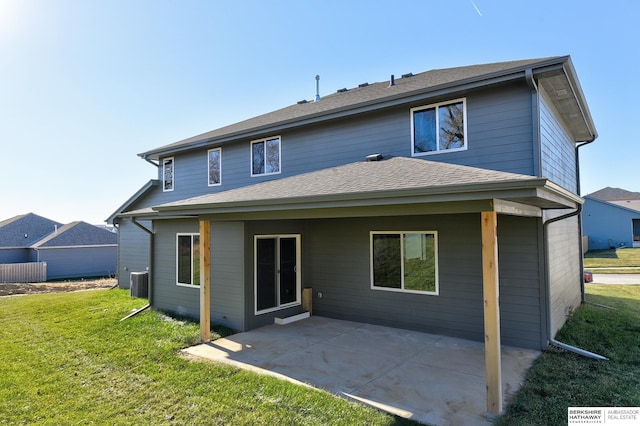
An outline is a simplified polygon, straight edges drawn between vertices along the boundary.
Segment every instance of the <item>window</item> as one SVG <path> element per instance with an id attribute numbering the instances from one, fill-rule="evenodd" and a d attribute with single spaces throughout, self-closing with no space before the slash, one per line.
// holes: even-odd
<path id="1" fill-rule="evenodd" d="M 300 234 L 293 235 L 267 235 L 255 236 L 254 259 L 255 313 L 260 314 L 270 312 L 290 306 L 301 305 L 301 295 L 300 284 L 301 280 L 300 263 Z"/>
<path id="2" fill-rule="evenodd" d="M 171 156 L 171 158 L 165 158 L 162 163 L 163 189 L 164 192 L 169 191 L 173 191 L 174 187 L 174 160 Z"/>
<path id="3" fill-rule="evenodd" d="M 467 149 L 466 140 L 466 103 L 463 99 L 447 102 L 411 109 L 412 135 L 412 156 L 416 156 L 463 150 Z"/>
<path id="4" fill-rule="evenodd" d="M 255 176 L 272 174 L 276 174 L 280 173 L 280 136 L 276 136 L 274 137 L 257 140 L 251 142 L 251 164 L 252 170 L 251 175 Z"/>
<path id="5" fill-rule="evenodd" d="M 199 234 L 177 234 L 177 285 L 186 286 L 200 286 L 200 251 Z"/>
<path id="6" fill-rule="evenodd" d="M 221 184 L 221 148 L 216 148 L 208 151 L 208 186 L 216 186 Z"/>
<path id="7" fill-rule="evenodd" d="M 371 271 L 372 289 L 428 294 L 438 294 L 437 232 L 418 231 L 420 232 L 371 232 Z"/>

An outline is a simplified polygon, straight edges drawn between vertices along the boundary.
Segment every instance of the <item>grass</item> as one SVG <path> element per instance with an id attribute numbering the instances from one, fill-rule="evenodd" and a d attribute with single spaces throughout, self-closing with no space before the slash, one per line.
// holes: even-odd
<path id="1" fill-rule="evenodd" d="M 597 269 L 597 273 L 640 273 L 640 248 L 621 248 L 623 249 L 597 250 L 588 251 L 584 256 L 584 265 L 585 269 L 600 268 L 607 268 L 605 269 Z"/>
<path id="2" fill-rule="evenodd" d="M 555 338 L 560 341 L 608 357 L 608 361 L 593 360 L 559 349 L 551 348 L 540 356 L 528 372 L 524 384 L 497 424 L 502 425 L 565 425 L 567 421 L 567 408 L 573 406 L 602 406 L 606 407 L 623 406 L 640 407 L 640 285 L 587 285 L 587 298 L 589 302 L 615 307 L 615 311 L 590 304 L 583 304 L 568 321 Z"/>
<path id="3" fill-rule="evenodd" d="M 360 424 L 383 425 L 411 423 L 326 393 L 220 364 L 188 361 L 177 354 L 179 349 L 198 342 L 199 334 L 198 323 L 170 319 L 155 311 L 148 310 L 124 322 L 118 320 L 143 304 L 141 300 L 128 297 L 127 290 L 97 290 L 83 292 L 0 298 L 0 425 L 108 424 L 112 425 L 147 424 L 256 424 L 345 425 Z"/>

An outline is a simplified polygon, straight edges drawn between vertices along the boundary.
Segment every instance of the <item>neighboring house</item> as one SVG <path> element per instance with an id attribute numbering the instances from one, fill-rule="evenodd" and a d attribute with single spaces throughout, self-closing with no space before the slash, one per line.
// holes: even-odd
<path id="1" fill-rule="evenodd" d="M 29 262 L 29 252 L 28 248 L 34 243 L 46 236 L 54 232 L 63 225 L 58 222 L 36 215 L 32 213 L 20 215 L 1 221 L 0 222 L 0 264 L 9 263 L 18 263 Z"/>
<path id="2" fill-rule="evenodd" d="M 584 197 L 585 201 L 583 208 L 583 235 L 588 238 L 588 245 L 590 250 L 619 248 L 626 247 L 640 247 L 640 211 L 628 207 L 599 199 L 590 194 Z"/>
<path id="3" fill-rule="evenodd" d="M 117 265 L 117 235 L 111 231 L 79 221 L 64 225 L 31 213 L 16 217 L 0 222 L 0 263 L 5 264 L 36 262 L 47 262 L 47 279 L 71 278 L 115 275 Z"/>
<path id="4" fill-rule="evenodd" d="M 119 283 L 125 287 L 133 270 L 150 271 L 150 302 L 155 308 L 201 319 L 203 339 L 207 339 L 209 320 L 244 331 L 302 312 L 302 288 L 313 288 L 313 314 L 486 341 L 487 365 L 499 365 L 499 343 L 543 350 L 581 300 L 582 290 L 578 147 L 598 137 L 570 57 L 564 56 L 435 70 L 338 91 L 315 102 L 301 101 L 297 104 L 139 154 L 158 168 L 157 180 L 149 182 L 108 219 L 119 226 Z"/>
<path id="5" fill-rule="evenodd" d="M 631 209 L 640 211 L 640 192 L 633 192 L 618 188 L 607 187 L 587 195 L 590 197 L 605 201 Z"/>

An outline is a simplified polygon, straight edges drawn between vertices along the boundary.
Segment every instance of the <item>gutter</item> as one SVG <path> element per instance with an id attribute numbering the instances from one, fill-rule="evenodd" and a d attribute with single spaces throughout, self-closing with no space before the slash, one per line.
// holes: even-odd
<path id="1" fill-rule="evenodd" d="M 608 358 L 598 354 L 560 342 L 552 338 L 551 326 L 552 320 L 551 315 L 550 278 L 550 274 L 548 266 L 544 269 L 546 270 L 546 280 L 547 292 L 546 296 L 547 302 L 547 331 L 549 338 L 549 344 L 557 347 L 592 359 L 601 360 L 608 360 Z M 580 203 L 575 211 L 548 220 L 543 223 L 543 237 L 545 253 L 545 263 L 549 257 L 547 240 L 548 230 L 548 226 L 552 223 L 580 215 L 582 211 L 582 206 Z M 584 285 L 581 286 L 582 297 L 582 301 L 584 301 Z"/>

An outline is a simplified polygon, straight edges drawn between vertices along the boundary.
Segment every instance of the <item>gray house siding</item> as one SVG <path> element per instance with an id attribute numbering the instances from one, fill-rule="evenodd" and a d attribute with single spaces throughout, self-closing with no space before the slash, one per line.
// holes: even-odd
<path id="1" fill-rule="evenodd" d="M 483 340 L 482 273 L 481 256 L 480 219 L 478 213 L 450 216 L 439 215 L 393 218 L 365 218 L 292 221 L 248 222 L 246 228 L 245 304 L 246 330 L 271 323 L 274 317 L 284 317 L 301 312 L 300 306 L 261 315 L 254 315 L 253 250 L 253 235 L 301 234 L 302 262 L 302 287 L 313 287 L 313 311 L 318 315 L 449 335 L 476 340 Z M 501 216 L 499 222 L 501 266 L 500 275 L 503 343 L 540 349 L 541 345 L 540 326 L 541 322 L 539 277 L 540 259 L 537 255 L 539 223 L 536 219 Z M 411 230 L 438 231 L 440 294 L 436 296 L 372 290 L 370 282 L 370 231 Z M 214 277 L 212 292 L 217 284 Z M 522 241 L 529 242 L 523 248 Z"/>
<path id="2" fill-rule="evenodd" d="M 564 220 L 549 224 L 547 228 L 548 262 L 547 268 L 549 272 L 551 311 L 551 337 L 554 337 L 556 333 L 564 324 L 569 314 L 581 304 L 581 282 L 580 259 L 582 255 L 578 243 L 580 234 L 577 216 Z"/>
<path id="3" fill-rule="evenodd" d="M 177 285 L 176 268 L 176 233 L 199 233 L 199 224 L 197 220 L 159 220 L 154 222 L 154 249 L 153 268 L 151 281 L 152 291 L 152 304 L 158 309 L 184 316 L 195 318 L 199 318 L 199 299 L 200 291 L 198 287 L 186 287 Z"/>
<path id="4" fill-rule="evenodd" d="M 211 222 L 211 299 L 210 303 L 211 315 L 211 321 L 238 330 L 245 330 L 245 224 L 241 222 Z"/>
<path id="5" fill-rule="evenodd" d="M 44 248 L 38 249 L 38 261 L 47 263 L 47 280 L 55 279 L 87 277 L 110 276 L 114 275 L 116 268 L 116 263 L 117 246 L 94 247 Z"/>
<path id="6" fill-rule="evenodd" d="M 150 247 L 151 239 L 150 235 L 133 223 L 131 219 L 125 219 L 120 221 L 118 235 L 118 244 L 119 246 L 117 264 L 118 262 L 118 284 L 120 288 L 129 288 L 130 284 L 130 272 L 142 272 L 149 271 L 151 266 L 150 261 Z M 152 225 L 151 221 L 139 221 L 142 225 L 151 230 Z"/>
<path id="7" fill-rule="evenodd" d="M 193 151 L 174 156 L 174 190 L 162 193 L 160 188 L 145 202 L 148 206 L 225 190 L 362 160 L 369 154 L 380 153 L 386 156 L 411 156 L 411 132 L 410 107 L 428 104 L 432 101 L 419 103 L 333 121 L 319 125 L 273 133 L 266 133 L 260 136 L 281 135 L 281 174 L 253 177 L 250 173 L 250 138 L 222 145 L 222 185 L 209 187 L 207 183 L 207 149 Z M 533 175 L 531 104 L 530 92 L 524 84 L 501 88 L 497 97 L 495 91 L 478 91 L 467 95 L 468 150 L 459 152 L 428 155 L 421 158 L 503 171 Z M 213 144 L 208 149 L 220 146 Z"/>
<path id="8" fill-rule="evenodd" d="M 0 248 L 0 264 L 7 263 L 22 263 L 30 261 L 29 256 L 29 250 L 26 248 Z"/>
<path id="9" fill-rule="evenodd" d="M 546 321 L 546 307 L 544 303 L 546 291 L 544 287 L 545 280 L 542 235 L 542 226 L 540 218 L 527 218 L 504 215 L 499 215 L 498 222 L 499 245 L 498 249 L 500 288 L 499 293 L 502 341 L 512 345 L 540 349 L 544 349 L 547 344 L 544 332 Z"/>
<path id="10" fill-rule="evenodd" d="M 539 98 L 540 120 L 541 154 L 541 159 L 542 177 L 548 178 L 555 183 L 575 193 L 577 192 L 577 185 L 576 158 L 575 146 L 568 132 L 559 119 L 559 115 L 555 109 L 548 100 L 544 90 L 541 90 Z"/>

